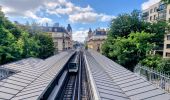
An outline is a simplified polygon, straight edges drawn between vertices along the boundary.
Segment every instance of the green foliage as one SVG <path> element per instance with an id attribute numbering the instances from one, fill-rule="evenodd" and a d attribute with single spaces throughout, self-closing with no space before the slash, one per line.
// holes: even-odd
<path id="1" fill-rule="evenodd" d="M 15 25 L 8 20 L 3 13 L 4 12 L 0 12 L 0 64 L 4 64 L 9 62 L 18 60 L 23 58 L 34 57 L 46 58 L 52 55 L 54 50 L 53 45 L 52 38 L 44 34 L 40 34 L 36 35 L 29 34 L 26 27 L 20 27 Z"/>
<path id="2" fill-rule="evenodd" d="M 156 43 L 157 45 L 162 44 L 163 44 L 164 39 L 164 35 L 167 28 L 168 29 L 169 26 L 167 25 L 169 24 L 164 21 L 158 21 L 160 22 L 150 24 L 149 28 L 150 27 L 147 31 L 146 29 L 146 32 L 151 33 L 155 34 L 154 35 L 154 38 L 153 36 L 152 41 Z"/>
<path id="3" fill-rule="evenodd" d="M 42 34 L 37 34 L 35 35 L 36 39 L 40 41 L 39 44 L 41 48 L 39 48 L 39 55 L 38 56 L 43 59 L 53 55 L 54 51 L 54 44 L 52 39 L 53 38 L 48 35 L 44 33 L 40 33 Z"/>
<path id="4" fill-rule="evenodd" d="M 139 62 L 143 65 L 151 68 L 157 69 L 159 63 L 160 64 L 162 61 L 162 57 L 159 55 L 147 55 L 147 57 L 141 61 Z"/>
<path id="5" fill-rule="evenodd" d="M 122 14 L 117 17 L 118 18 L 113 19 L 111 23 L 109 33 L 108 31 L 109 36 L 114 37 L 120 36 L 119 37 L 127 36 L 132 32 L 139 32 L 143 31 L 143 27 L 145 24 L 144 22 L 142 23 L 139 17 L 140 16 L 140 12 L 138 10 L 134 10 L 131 14 Z"/>
<path id="6" fill-rule="evenodd" d="M 170 0 L 160 0 L 166 3 L 170 4 Z"/>
<path id="7" fill-rule="evenodd" d="M 150 67 L 152 66 L 156 66 L 153 64 L 158 64 L 157 60 L 159 61 L 158 57 L 154 58 L 153 57 L 147 58 L 148 52 L 154 49 L 159 48 L 163 49 L 163 44 L 165 31 L 170 29 L 168 24 L 164 21 L 159 21 L 156 23 L 152 23 L 144 22 L 142 19 L 141 21 L 140 12 L 136 10 L 135 10 L 130 14 L 122 14 L 117 17 L 111 21 L 110 30 L 108 31 L 108 35 L 106 40 L 102 46 L 102 53 L 108 57 L 122 65 L 131 70 L 133 70 L 133 67 L 138 63 L 141 61 Z M 155 59 L 155 62 L 147 62 L 147 59 Z M 143 60 L 144 58 L 144 62 Z"/>
<path id="8" fill-rule="evenodd" d="M 35 39 L 35 37 L 30 37 L 28 33 L 23 32 L 21 38 L 24 44 L 23 47 L 24 53 L 23 51 L 22 57 L 26 58 L 25 57 L 27 58 L 28 57 L 37 57 L 39 54 L 39 48 L 40 48 L 39 44 L 39 40 Z"/>
<path id="9" fill-rule="evenodd" d="M 15 41 L 15 37 L 12 35 L 14 34 L 12 34 L 7 30 L 1 26 L 0 29 L 0 45 L 1 43 L 0 48 L 0 63 L 6 63 L 7 61 L 7 59 L 13 59 L 14 58 L 11 53 L 13 50 L 14 46 L 13 45 Z"/>
<path id="10" fill-rule="evenodd" d="M 166 74 L 170 74 L 170 59 L 164 59 L 159 55 L 147 55 L 147 57 L 141 61 L 140 62 L 142 65 L 152 68 L 161 72 L 165 72 Z"/>
<path id="11" fill-rule="evenodd" d="M 111 43 L 106 43 L 109 41 L 105 41 L 105 42 L 102 47 L 103 54 L 105 54 L 106 55 L 120 64 L 131 70 L 133 70 L 133 66 L 135 66 L 141 59 L 145 58 L 145 55 L 153 48 L 153 44 L 149 42 L 154 35 L 149 33 L 143 32 L 137 32 L 135 33 L 131 33 L 126 37 L 128 38 L 122 37 L 117 37 L 117 38 L 112 40 Z"/>
<path id="12" fill-rule="evenodd" d="M 88 50 L 88 46 L 86 42 L 85 47 L 85 49 Z"/>
<path id="13" fill-rule="evenodd" d="M 167 74 L 170 74 L 170 59 L 162 59 L 162 60 L 157 66 L 157 70 L 164 72 Z"/>

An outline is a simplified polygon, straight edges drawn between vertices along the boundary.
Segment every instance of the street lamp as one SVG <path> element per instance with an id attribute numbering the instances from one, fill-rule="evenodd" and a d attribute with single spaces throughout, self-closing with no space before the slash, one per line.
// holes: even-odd
<path id="1" fill-rule="evenodd" d="M 63 52 L 65 49 L 65 41 L 64 36 L 64 32 L 62 33 L 63 41 Z"/>

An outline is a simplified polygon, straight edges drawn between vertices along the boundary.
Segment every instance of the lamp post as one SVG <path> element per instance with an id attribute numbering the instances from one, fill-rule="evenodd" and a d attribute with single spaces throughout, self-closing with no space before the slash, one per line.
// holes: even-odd
<path id="1" fill-rule="evenodd" d="M 62 33 L 63 41 L 63 52 L 65 49 L 65 41 L 64 36 L 64 32 Z"/>

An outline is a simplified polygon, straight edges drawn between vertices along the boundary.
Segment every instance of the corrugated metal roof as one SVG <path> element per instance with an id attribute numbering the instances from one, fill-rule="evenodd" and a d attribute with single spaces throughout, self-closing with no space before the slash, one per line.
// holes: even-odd
<path id="1" fill-rule="evenodd" d="M 10 99 L 14 100 L 25 99 L 36 100 L 44 91 L 49 84 L 57 74 L 63 66 L 68 59 L 69 59 L 72 54 L 73 53 L 68 52 L 64 52 L 57 55 L 51 57 L 45 60 L 38 59 L 34 58 L 30 58 L 19 61 L 1 66 L 6 68 L 15 70 L 19 72 L 7 78 L 0 81 L 0 99 Z"/>
<path id="2" fill-rule="evenodd" d="M 110 99 L 121 100 L 127 99 L 134 100 L 144 100 L 142 99 L 149 100 L 160 100 L 161 97 L 162 99 L 163 100 L 170 100 L 170 95 L 162 90 L 157 88 L 149 82 L 144 79 L 141 77 L 129 71 L 120 65 L 114 62 L 102 55 L 96 52 L 90 50 L 89 52 L 86 52 L 86 58 L 89 66 L 91 70 L 94 81 L 95 81 L 96 87 L 99 93 L 99 95 L 102 100 L 105 99 L 112 100 Z M 122 98 L 124 99 L 119 99 Z"/>

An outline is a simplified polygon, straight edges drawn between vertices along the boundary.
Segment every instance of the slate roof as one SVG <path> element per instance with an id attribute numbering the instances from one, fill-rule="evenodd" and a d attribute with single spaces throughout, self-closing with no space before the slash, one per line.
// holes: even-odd
<path id="1" fill-rule="evenodd" d="M 4 99 L 11 100 L 24 100 L 28 99 L 31 100 L 35 100 L 39 98 L 44 92 L 50 83 L 56 75 L 57 75 L 64 65 L 68 60 L 71 57 L 72 53 L 68 52 L 63 52 L 44 60 L 43 60 L 35 58 L 31 58 L 25 59 L 15 62 L 1 66 L 0 67 L 8 68 L 9 69 L 15 70 L 18 72 L 12 75 L 7 78 L 0 81 L 0 100 L 6 100 Z"/>
<path id="2" fill-rule="evenodd" d="M 90 50 L 87 53 L 86 51 L 85 56 L 87 64 L 87 68 L 90 70 L 91 78 L 93 82 L 94 87 L 96 88 L 93 90 L 97 92 L 97 99 L 106 100 L 170 100 L 170 95 L 164 91 L 158 88 L 157 88 L 152 84 L 141 77 L 131 72 L 120 65 L 114 62 L 102 55 L 94 51 Z"/>

